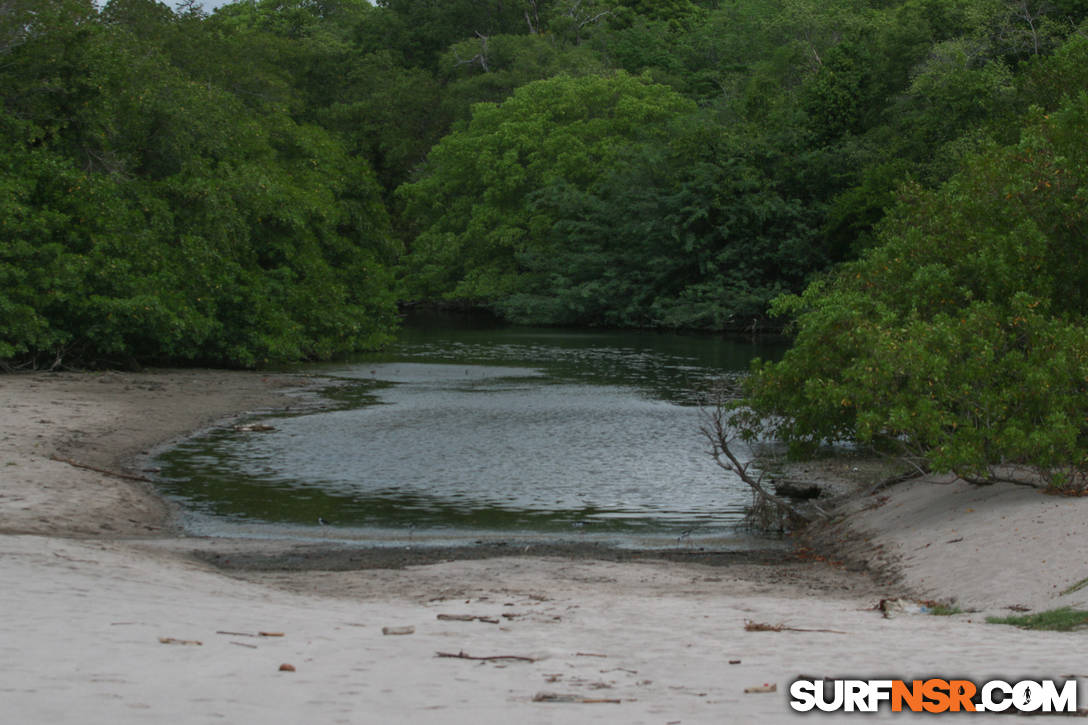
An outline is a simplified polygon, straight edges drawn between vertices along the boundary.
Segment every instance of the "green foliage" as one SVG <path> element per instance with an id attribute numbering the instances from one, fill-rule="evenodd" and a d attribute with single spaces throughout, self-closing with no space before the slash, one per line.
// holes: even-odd
<path id="1" fill-rule="evenodd" d="M 309 114 L 314 122 L 340 137 L 353 155 L 369 160 L 385 192 L 390 192 L 407 179 L 412 171 L 425 157 L 429 148 L 448 128 L 448 115 L 435 109 L 443 103 L 440 86 L 429 74 L 419 69 L 400 66 L 387 51 L 351 58 L 350 70 L 341 79 L 334 99 L 327 105 L 314 107 Z"/>
<path id="2" fill-rule="evenodd" d="M 559 75 L 581 76 L 591 74 L 601 74 L 605 69 L 597 56 L 584 48 L 564 48 L 550 35 L 497 35 L 485 38 L 475 38 L 452 45 L 442 58 L 440 66 L 444 69 L 441 75 L 446 84 L 441 102 L 451 118 L 457 121 L 470 119 L 472 105 L 481 102 L 502 102 L 516 89 L 533 81 L 546 79 Z"/>
<path id="3" fill-rule="evenodd" d="M 418 295 L 442 294 L 461 299 L 490 300 L 515 292 L 525 271 L 518 257 L 539 253 L 556 219 L 530 203 L 531 193 L 561 181 L 583 190 L 599 180 L 617 158 L 634 146 L 667 139 L 670 121 L 693 109 L 691 103 L 664 87 L 621 73 L 611 77 L 558 77 L 526 84 L 500 105 L 480 104 L 474 107 L 471 123 L 445 137 L 431 152 L 423 178 L 401 188 L 409 213 L 421 227 L 410 258 Z"/>
<path id="4" fill-rule="evenodd" d="M 278 360 L 320 358 L 382 343 L 394 325 L 392 278 L 386 270 L 397 253 L 376 180 L 366 161 L 352 156 L 325 130 L 295 121 L 272 106 L 251 107 L 217 84 L 194 80 L 159 50 L 177 40 L 177 24 L 191 22 L 150 1 L 114 0 L 99 20 L 78 5 L 61 5 L 49 24 L 29 23 L 33 31 L 6 52 L 0 74 L 0 131 L 6 141 L 0 154 L 0 287 L 0 359 L 10 364 L 117 364 L 133 361 L 186 361 L 251 366 Z"/>
<path id="5" fill-rule="evenodd" d="M 1021 105 L 1035 105 L 1047 110 L 1054 110 L 1065 100 L 1088 87 L 1088 36 L 1076 35 L 1049 57 L 1035 57 L 1021 66 L 1022 72 L 1017 78 L 1019 101 Z"/>
<path id="6" fill-rule="evenodd" d="M 952 616 L 964 613 L 964 611 L 961 607 L 951 604 L 935 603 L 928 607 L 928 613 L 934 616 Z"/>
<path id="7" fill-rule="evenodd" d="M 931 57 L 917 72 L 904 99 L 906 109 L 900 121 L 913 136 L 912 142 L 925 149 L 934 149 L 958 136 L 964 129 L 981 123 L 999 120 L 1010 99 L 1012 91 L 1012 73 L 1002 61 L 989 61 L 979 57 L 981 51 L 969 41 L 957 40 L 939 44 L 933 48 Z"/>
<path id="8" fill-rule="evenodd" d="M 917 354 L 951 343 L 971 354 L 940 363 L 961 374 L 1075 376 L 1079 320 L 1063 313 L 1082 304 L 1075 261 L 1078 197 L 1025 202 L 1012 181 L 1024 173 L 1008 157 L 1030 112 L 1065 180 L 1078 174 L 1078 145 L 1052 136 L 1074 112 L 1088 64 L 1083 0 L 730 1 L 560 0 L 260 0 L 230 3 L 207 15 L 189 1 L 175 11 L 158 0 L 110 0 L 99 11 L 91 0 L 1 0 L 0 17 L 0 276 L 0 357 L 6 365 L 62 361 L 193 360 L 256 366 L 266 360 L 323 357 L 380 343 L 394 326 L 394 297 L 455 298 L 489 304 L 510 319 L 547 323 L 748 329 L 763 319 L 772 296 L 797 291 L 841 261 L 851 265 L 782 308 L 833 331 L 852 324 L 872 337 L 835 362 L 855 377 L 823 389 L 826 405 L 797 428 L 795 439 L 862 434 L 888 442 L 901 440 L 957 469 L 976 467 L 995 450 L 1036 461 L 1048 445 L 1056 461 L 1078 446 L 1080 425 L 1067 406 L 1055 405 L 1043 438 L 1015 426 L 967 444 L 963 421 L 1041 415 L 1049 397 L 991 396 L 955 380 L 934 392 L 933 413 L 912 439 L 900 418 L 864 416 L 829 402 L 851 385 L 880 384 L 880 394 L 849 396 L 872 408 L 897 405 L 892 345 L 915 344 Z M 1022 282 L 1011 245 L 1043 250 L 1038 287 Z M 887 260 L 882 297 L 843 279 Z M 814 362 L 790 382 L 799 391 L 819 388 L 823 368 Z M 866 378 L 852 366 L 854 353 L 884 361 Z M 806 347 L 802 336 L 797 355 L 830 355 L 836 345 Z M 1030 344 L 1008 344 L 1009 336 L 1030 322 Z M 919 302 L 906 311 L 892 294 Z M 884 219 L 904 193 L 910 202 Z M 1059 303 L 1054 289 L 1075 290 Z"/>
<path id="9" fill-rule="evenodd" d="M 762 315 L 769 300 L 780 292 L 799 287 L 818 252 L 813 243 L 812 215 L 796 201 L 775 193 L 773 181 L 764 176 L 736 139 L 707 132 L 701 116 L 676 123 L 669 145 L 648 145 L 615 159 L 609 171 L 583 189 L 560 179 L 532 196 L 532 207 L 538 214 L 556 219 L 541 251 L 521 256 L 525 274 L 520 289 L 497 306 L 510 319 L 536 323 L 716 329 L 738 327 Z"/>
<path id="10" fill-rule="evenodd" d="M 1063 607 L 1033 614 L 1002 617 L 987 617 L 986 622 L 993 624 L 1003 624 L 1015 626 L 1025 629 L 1048 631 L 1071 631 L 1081 629 L 1088 624 L 1088 611 L 1075 609 L 1071 607 Z"/>
<path id="11" fill-rule="evenodd" d="M 882 227 L 878 246 L 799 296 L 778 300 L 776 311 L 796 318 L 795 344 L 781 363 L 758 365 L 748 387 L 748 411 L 738 413 L 754 436 L 764 427 L 796 446 L 846 440 L 885 447 L 913 457 L 933 468 L 986 478 L 998 464 L 1028 464 L 1064 486 L 1088 461 L 1088 427 L 1082 411 L 1088 403 L 1088 340 L 1084 234 L 1088 217 L 1084 186 L 1088 165 L 1083 139 L 1088 131 L 1088 95 L 1082 93 L 1059 111 L 1030 123 L 1017 146 L 989 148 L 937 191 L 914 190 Z"/>
<path id="12" fill-rule="evenodd" d="M 381 0 L 379 6 L 389 11 L 390 17 L 375 20 L 385 36 L 375 40 L 378 45 L 399 50 L 410 65 L 431 68 L 441 53 L 453 43 L 472 37 L 530 32 L 530 20 L 537 10 L 534 3 L 497 0 L 443 0 L 439 2 L 422 2 L 418 0 Z"/>

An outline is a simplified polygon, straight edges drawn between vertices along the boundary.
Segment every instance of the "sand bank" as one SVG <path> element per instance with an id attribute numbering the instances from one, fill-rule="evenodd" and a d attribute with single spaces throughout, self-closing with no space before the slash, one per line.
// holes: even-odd
<path id="1" fill-rule="evenodd" d="M 787 683 L 800 676 L 1088 677 L 1083 633 L 1047 634 L 983 624 L 981 611 L 945 617 L 906 614 L 887 619 L 872 608 L 883 597 L 907 591 L 990 612 L 1084 603 L 1084 591 L 1060 593 L 1088 575 L 1085 544 L 1086 501 L 1046 497 L 1031 489 L 918 482 L 857 503 L 827 536 L 851 540 L 853 557 L 873 550 L 889 581 L 821 563 L 703 565 L 670 561 L 601 561 L 563 557 L 508 557 L 340 572 L 219 570 L 187 554 L 200 545 L 174 531 L 169 509 L 141 482 L 74 467 L 60 458 L 115 471 L 154 444 L 237 412 L 313 404 L 302 391 L 320 381 L 257 374 L 186 371 L 133 374 L 7 376 L 0 379 L 0 613 L 0 709 L 12 723 L 549 723 L 553 722 L 668 723 L 777 722 L 797 719 L 787 705 Z M 277 544 L 215 542 L 213 549 L 261 553 Z M 746 632 L 745 621 L 784 625 L 806 631 Z M 779 692 L 745 694 L 745 687 L 776 683 Z M 513 656 L 527 659 L 467 659 L 437 656 L 437 652 L 483 657 Z M 384 627 L 412 627 L 412 635 L 384 635 Z M 912 717 L 884 712 L 865 720 L 890 721 Z M 1009 722 L 1009 716 L 976 716 L 972 722 Z M 551 695 L 578 702 L 533 701 Z M 438 615 L 472 615 L 470 622 Z"/>

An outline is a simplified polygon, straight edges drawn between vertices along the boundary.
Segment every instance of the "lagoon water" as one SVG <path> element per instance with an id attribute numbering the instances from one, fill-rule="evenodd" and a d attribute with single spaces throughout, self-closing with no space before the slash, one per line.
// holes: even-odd
<path id="1" fill-rule="evenodd" d="M 160 455 L 162 489 L 185 508 L 185 526 L 194 534 L 350 540 L 368 544 L 413 545 L 506 541 L 580 540 L 639 547 L 694 545 L 728 548 L 747 544 L 736 528 L 750 499 L 748 489 L 716 466 L 699 431 L 701 394 L 719 377 L 747 369 L 751 357 L 777 358 L 781 345 L 671 334 L 505 327 L 448 317 L 412 320 L 397 344 L 383 353 L 306 370 L 350 383 L 337 391 L 341 409 L 273 420 L 273 432 L 211 431 Z"/>

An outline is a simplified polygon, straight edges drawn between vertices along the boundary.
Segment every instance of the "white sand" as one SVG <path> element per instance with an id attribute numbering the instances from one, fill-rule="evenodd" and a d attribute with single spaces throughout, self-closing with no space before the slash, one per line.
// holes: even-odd
<path id="1" fill-rule="evenodd" d="M 903 582 L 920 595 L 953 601 L 963 608 L 984 609 L 993 614 L 1008 614 L 1007 607 L 1019 606 L 1041 611 L 1062 606 L 1088 607 L 1088 586 L 1063 597 L 1062 592 L 1088 577 L 1088 499 L 1046 495 L 1035 488 L 1005 483 L 981 487 L 947 477 L 934 477 L 898 486 L 888 494 L 853 503 L 848 524 L 849 537 L 883 547 L 875 558 L 897 570 Z M 865 509 L 886 496 L 887 500 L 876 509 Z"/>
<path id="2" fill-rule="evenodd" d="M 1004 678 L 1088 677 L 1085 633 L 1040 633 L 981 623 L 981 614 L 883 617 L 871 608 L 889 588 L 825 565 L 711 567 L 661 562 L 631 563 L 515 558 L 446 563 L 400 570 L 251 575 L 243 582 L 177 554 L 165 509 L 142 485 L 49 460 L 52 454 L 110 468 L 141 448 L 234 410 L 269 405 L 279 382 L 252 375 L 207 372 L 96 376 L 24 376 L 0 378 L 0 644 L 0 721 L 7 723 L 549 723 L 553 722 L 664 723 L 774 722 L 812 716 L 791 714 L 785 690 L 798 675 Z M 918 594 L 997 612 L 1014 603 L 1038 609 L 1084 601 L 1085 594 L 1054 596 L 1088 574 L 1084 537 L 1088 501 L 1047 497 L 1026 488 L 918 484 L 895 489 L 881 506 L 848 517 L 854 541 L 867 537 Z M 440 659 L 438 651 L 531 657 L 534 662 Z M 747 632 L 745 620 L 843 632 Z M 621 703 L 533 703 L 538 692 Z M 437 620 L 439 613 L 489 616 L 500 624 Z M 852 717 L 886 722 L 912 717 L 885 712 Z M 744 694 L 744 687 L 777 683 L 777 694 Z M 382 626 L 413 626 L 414 635 L 384 636 Z M 201 641 L 202 645 L 162 644 L 159 637 Z M 1010 717 L 981 715 L 971 722 L 1009 722 Z M 252 637 L 259 631 L 283 632 L 284 637 Z"/>

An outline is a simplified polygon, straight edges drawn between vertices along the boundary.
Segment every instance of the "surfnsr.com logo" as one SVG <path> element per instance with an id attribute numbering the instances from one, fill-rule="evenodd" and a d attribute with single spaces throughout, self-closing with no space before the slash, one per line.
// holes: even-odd
<path id="1" fill-rule="evenodd" d="M 1077 684 L 1075 678 L 1059 684 L 1056 680 L 1024 680 L 1012 683 L 1001 680 L 992 680 L 979 684 L 968 680 L 931 678 L 924 680 L 883 680 L 871 679 L 795 680 L 789 690 L 791 708 L 796 711 L 853 712 L 876 712 L 886 702 L 894 713 L 903 711 L 936 713 L 955 712 L 1003 712 L 1007 711 L 1077 713 Z"/>

